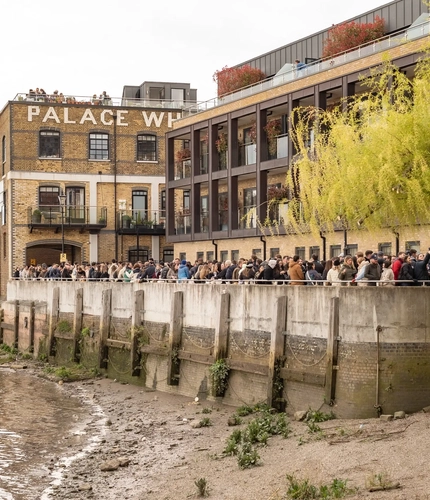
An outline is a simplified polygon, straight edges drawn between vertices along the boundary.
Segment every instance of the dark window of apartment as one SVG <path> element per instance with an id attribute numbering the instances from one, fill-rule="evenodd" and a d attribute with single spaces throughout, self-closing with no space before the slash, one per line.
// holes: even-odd
<path id="1" fill-rule="evenodd" d="M 163 251 L 163 261 L 169 263 L 173 261 L 174 259 L 174 253 L 173 248 L 164 248 Z"/>
<path id="2" fill-rule="evenodd" d="M 39 208 L 56 206 L 60 205 L 58 197 L 60 193 L 60 188 L 57 186 L 39 186 Z"/>
<path id="3" fill-rule="evenodd" d="M 196 260 L 202 259 L 201 260 L 203 261 L 204 257 L 204 252 L 198 251 L 200 252 L 196 252 Z"/>
<path id="4" fill-rule="evenodd" d="M 305 260 L 305 247 L 296 247 L 295 250 L 295 255 L 297 255 L 303 260 Z"/>
<path id="5" fill-rule="evenodd" d="M 166 190 L 162 190 L 160 194 L 160 218 L 164 218 L 166 214 Z"/>
<path id="6" fill-rule="evenodd" d="M 148 192 L 145 190 L 132 190 L 132 216 L 138 225 L 143 221 L 149 218 L 148 209 Z"/>
<path id="7" fill-rule="evenodd" d="M 180 252 L 179 255 L 179 259 L 180 261 L 185 260 L 187 260 L 186 256 L 186 252 Z"/>
<path id="8" fill-rule="evenodd" d="M 406 241 L 405 244 L 405 251 L 408 251 L 413 249 L 417 251 L 418 253 L 420 250 L 420 241 Z"/>
<path id="9" fill-rule="evenodd" d="M 2 219 L 2 223 L 3 225 L 6 224 L 7 208 L 7 193 L 5 190 L 3 193 L 3 200 Z"/>
<path id="10" fill-rule="evenodd" d="M 148 261 L 149 256 L 149 252 L 147 248 L 139 247 L 139 251 L 137 251 L 137 247 L 135 248 L 130 248 L 128 254 L 128 260 L 133 263 L 134 263 L 140 260 L 140 261 L 144 262 Z"/>
<path id="11" fill-rule="evenodd" d="M 231 253 L 231 260 L 235 260 L 237 262 L 239 259 L 239 250 L 232 250 Z"/>
<path id="12" fill-rule="evenodd" d="M 89 138 L 89 159 L 94 160 L 109 160 L 109 134 L 101 133 L 90 133 Z"/>
<path id="13" fill-rule="evenodd" d="M 226 262 L 224 261 L 228 260 L 228 251 L 221 251 L 220 254 L 220 261 L 222 262 Z"/>
<path id="14" fill-rule="evenodd" d="M 60 132 L 47 130 L 42 130 L 39 134 L 39 158 L 60 158 Z"/>
<path id="15" fill-rule="evenodd" d="M 279 248 L 270 248 L 270 256 L 271 258 L 275 258 L 279 253 Z"/>
<path id="16" fill-rule="evenodd" d="M 208 262 L 213 261 L 214 259 L 214 252 L 212 251 L 208 251 L 206 254 L 207 263 Z"/>
<path id="17" fill-rule="evenodd" d="M 148 134 L 142 134 L 137 136 L 137 161 L 149 161 L 153 162 L 157 161 L 157 139 L 156 135 Z"/>
<path id="18" fill-rule="evenodd" d="M 330 248 L 330 258 L 334 258 L 338 257 L 341 253 L 341 245 L 331 245 Z"/>
<path id="19" fill-rule="evenodd" d="M 384 255 L 392 255 L 392 246 L 391 242 L 386 242 L 378 244 L 378 250 L 382 252 L 383 252 Z"/>
<path id="20" fill-rule="evenodd" d="M 260 250 L 262 249 L 253 249 L 252 252 L 252 254 L 257 256 L 257 258 L 261 258 L 262 251 Z"/>
<path id="21" fill-rule="evenodd" d="M 311 258 L 313 254 L 317 255 L 318 261 L 320 258 L 320 247 L 318 246 L 311 246 L 309 250 L 309 257 Z"/>
<path id="22" fill-rule="evenodd" d="M 189 211 L 190 209 L 190 191 L 188 190 L 184 190 L 183 193 L 183 207 L 184 211 Z"/>
<path id="23" fill-rule="evenodd" d="M 352 245 L 347 245 L 346 250 L 346 254 L 348 254 L 354 256 L 358 251 L 358 245 L 356 244 L 350 244 Z"/>
<path id="24" fill-rule="evenodd" d="M 5 231 L 3 234 L 3 257 L 6 258 L 7 256 L 7 234 Z"/>
<path id="25" fill-rule="evenodd" d="M 6 154 L 6 138 L 7 137 L 3 136 L 2 141 L 2 176 L 6 175 L 5 174 L 5 170 Z"/>

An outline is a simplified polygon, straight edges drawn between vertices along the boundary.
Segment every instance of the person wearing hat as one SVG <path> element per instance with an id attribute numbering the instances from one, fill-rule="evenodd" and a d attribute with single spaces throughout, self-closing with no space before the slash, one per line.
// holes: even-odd
<path id="1" fill-rule="evenodd" d="M 375 252 L 369 256 L 369 264 L 365 267 L 364 279 L 368 280 L 367 286 L 376 286 L 376 281 L 379 281 L 381 276 L 381 268 L 378 261 L 378 256 Z"/>
<path id="2" fill-rule="evenodd" d="M 186 260 L 182 260 L 179 266 L 178 271 L 178 282 L 183 282 L 190 279 L 190 271 L 187 265 L 187 261 Z"/>

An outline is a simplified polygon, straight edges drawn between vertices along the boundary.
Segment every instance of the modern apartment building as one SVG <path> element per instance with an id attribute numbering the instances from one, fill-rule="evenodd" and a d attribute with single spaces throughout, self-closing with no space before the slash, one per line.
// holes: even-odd
<path id="1" fill-rule="evenodd" d="M 314 106 L 324 109 L 337 105 L 344 99 L 365 91 L 360 77 L 379 65 L 387 55 L 410 79 L 414 78 L 414 68 L 430 38 L 428 8 L 421 0 L 397 0 L 352 19 L 358 23 L 373 22 L 377 16 L 384 20 L 386 36 L 373 42 L 326 59 L 322 58 L 323 44 L 328 35 L 328 29 L 243 63 L 262 70 L 269 76 L 266 80 L 208 102 L 189 107 L 166 136 L 167 156 L 166 186 L 167 192 L 167 240 L 173 244 L 175 254 L 190 260 L 197 258 L 224 260 L 228 258 L 248 257 L 253 254 L 266 258 L 279 253 L 309 258 L 314 253 L 325 259 L 347 252 L 369 249 L 380 250 L 389 254 L 408 248 L 425 249 L 429 246 L 429 228 L 424 226 L 400 227 L 396 232 L 382 231 L 371 234 L 364 231 L 347 231 L 340 226 L 338 231 L 321 234 L 319 239 L 310 234 L 292 234 L 284 223 L 288 207 L 285 203 L 267 203 L 277 197 L 283 198 L 284 181 L 296 151 L 290 135 L 290 120 L 294 109 L 301 106 Z M 296 59 L 307 63 L 300 69 L 293 64 Z M 258 221 L 270 221 L 263 229 Z M 309 144 L 314 140 L 310 133 Z"/>
<path id="2" fill-rule="evenodd" d="M 100 262 L 114 259 L 136 261 L 153 257 L 158 260 L 173 258 L 173 247 L 165 239 L 165 134 L 180 116 L 183 108 L 196 100 L 196 90 L 183 83 L 145 82 L 141 86 L 125 87 L 122 99 L 112 99 L 107 95 L 88 97 L 68 96 L 32 92 L 18 95 L 6 104 L 0 114 L 0 129 L 2 169 L 0 192 L 1 226 L 0 293 L 4 296 L 7 281 L 16 267 L 32 264 L 49 264 L 66 260 L 72 262 Z"/>

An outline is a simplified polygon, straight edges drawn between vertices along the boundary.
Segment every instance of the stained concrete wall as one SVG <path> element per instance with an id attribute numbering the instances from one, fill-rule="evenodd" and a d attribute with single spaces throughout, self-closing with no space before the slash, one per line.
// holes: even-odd
<path id="1" fill-rule="evenodd" d="M 111 361 L 105 368 L 110 376 L 165 391 L 203 398 L 211 397 L 210 366 L 224 349 L 231 368 L 225 402 L 232 405 L 252 404 L 262 401 L 274 402 L 271 385 L 276 381 L 283 383 L 283 390 L 275 400 L 286 402 L 287 412 L 312 407 L 329 411 L 329 403 L 337 416 L 364 418 L 401 410 L 412 412 L 430 404 L 430 350 L 429 346 L 430 322 L 429 307 L 430 287 L 334 287 L 251 285 L 144 283 L 146 284 L 43 281 L 11 281 L 8 285 L 8 299 L 3 305 L 2 339 L 5 343 L 16 344 L 22 350 L 30 349 L 32 340 L 37 355 L 37 342 L 49 338 L 50 326 L 55 338 L 58 321 L 81 315 L 81 322 L 91 330 L 91 336 L 80 340 L 82 345 L 96 354 L 88 362 L 96 363 L 100 346 L 104 341 L 100 332 L 104 303 L 103 294 L 111 293 L 107 347 Z M 126 353 L 118 358 L 116 348 L 133 353 L 130 331 L 134 323 L 144 333 L 145 345 L 139 345 L 137 362 Z M 180 320 L 177 358 L 172 355 L 173 323 Z M 180 319 L 172 316 L 173 303 L 179 291 L 181 299 Z M 172 362 L 180 364 L 176 383 L 169 375 Z M 143 290 L 143 305 L 135 311 L 136 294 Z M 75 311 L 77 292 L 82 293 L 82 312 Z M 285 300 L 285 317 L 279 316 L 279 305 Z M 58 342 L 73 344 L 73 335 Z M 228 325 L 225 338 L 222 332 L 223 321 Z M 140 365 L 132 377 L 132 363 Z M 273 370 L 275 361 L 280 369 L 276 376 Z M 277 316 L 285 323 L 276 326 Z M 54 299 L 58 295 L 58 309 Z"/>

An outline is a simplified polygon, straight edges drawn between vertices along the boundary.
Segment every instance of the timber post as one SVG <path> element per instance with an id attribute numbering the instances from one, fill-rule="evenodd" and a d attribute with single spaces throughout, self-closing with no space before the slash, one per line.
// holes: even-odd
<path id="1" fill-rule="evenodd" d="M 49 317 L 49 324 L 47 346 L 47 353 L 48 357 L 51 356 L 55 356 L 55 337 L 54 333 L 58 322 L 59 314 L 59 297 L 60 291 L 59 287 L 53 288 L 53 293 L 51 305 L 51 309 Z"/>
<path id="2" fill-rule="evenodd" d="M 132 376 L 139 376 L 141 369 L 140 363 L 141 359 L 141 353 L 139 347 L 139 339 L 137 334 L 139 331 L 139 327 L 143 326 L 144 304 L 144 290 L 138 290 L 134 292 L 134 301 L 132 313 L 131 343 L 130 348 L 131 364 Z"/>
<path id="3" fill-rule="evenodd" d="M 180 369 L 179 349 L 181 345 L 183 324 L 183 291 L 174 291 L 171 312 L 169 338 L 169 351 L 167 373 L 167 385 L 179 385 Z"/>
<path id="4" fill-rule="evenodd" d="M 226 358 L 227 356 L 228 343 L 230 315 L 230 294 L 226 292 L 220 295 L 220 306 L 218 312 L 217 322 L 215 330 L 214 352 L 214 356 L 215 360 Z"/>
<path id="5" fill-rule="evenodd" d="M 277 407 L 286 405 L 277 404 L 281 402 L 275 399 L 282 399 L 282 391 L 280 387 L 283 383 L 280 378 L 280 366 L 277 366 L 284 355 L 285 332 L 286 328 L 288 299 L 287 296 L 277 297 L 274 307 L 271 334 L 271 342 L 268 367 L 267 394 L 267 405 Z"/>
<path id="6" fill-rule="evenodd" d="M 107 342 L 109 337 L 111 316 L 111 305 L 112 289 L 107 289 L 102 291 L 102 309 L 100 317 L 100 338 L 99 361 L 99 367 L 106 369 L 108 365 L 108 347 Z"/>
<path id="7" fill-rule="evenodd" d="M 80 358 L 80 344 L 82 328 L 82 322 L 83 300 L 83 288 L 75 289 L 74 319 L 73 317 L 73 336 L 72 359 L 76 362 L 78 362 Z"/>
<path id="8" fill-rule="evenodd" d="M 330 306 L 329 327 L 327 341 L 327 362 L 326 373 L 325 396 L 326 403 L 332 405 L 335 399 L 336 385 L 336 376 L 338 368 L 337 362 L 338 362 L 339 327 L 339 298 L 334 296 L 331 300 Z"/>

